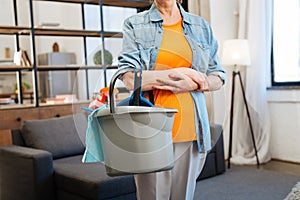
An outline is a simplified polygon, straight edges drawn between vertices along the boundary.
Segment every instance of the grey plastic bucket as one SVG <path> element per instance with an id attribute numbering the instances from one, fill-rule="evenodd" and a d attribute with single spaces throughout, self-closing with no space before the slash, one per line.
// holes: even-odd
<path id="1" fill-rule="evenodd" d="M 174 114 L 178 111 L 175 109 L 171 109 L 151 107 L 141 106 L 120 106 L 114 107 L 113 88 L 116 80 L 120 74 L 121 70 L 118 70 L 112 78 L 110 86 L 110 109 L 106 109 L 100 110 L 97 114 L 97 119 L 100 126 L 100 134 L 104 156 L 104 161 L 106 168 L 106 173 L 110 176 L 116 176 L 130 174 L 148 173 L 172 169 L 174 165 L 172 135 L 172 129 L 174 118 Z"/>

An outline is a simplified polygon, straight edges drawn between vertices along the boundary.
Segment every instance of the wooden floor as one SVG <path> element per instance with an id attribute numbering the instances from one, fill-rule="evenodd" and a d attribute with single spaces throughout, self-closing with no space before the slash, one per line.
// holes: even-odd
<path id="1" fill-rule="evenodd" d="M 294 175 L 300 176 L 300 163 L 296 163 L 286 162 L 278 160 L 271 160 L 271 161 L 265 164 L 262 164 L 260 167 L 263 169 L 280 172 L 286 173 Z"/>

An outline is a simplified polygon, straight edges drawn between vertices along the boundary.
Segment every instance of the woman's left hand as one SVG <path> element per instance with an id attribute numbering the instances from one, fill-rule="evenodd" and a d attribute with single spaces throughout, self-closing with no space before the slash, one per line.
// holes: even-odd
<path id="1" fill-rule="evenodd" d="M 200 92 L 209 90 L 209 82 L 208 78 L 206 74 L 202 73 L 191 68 L 181 67 L 183 68 L 177 68 L 173 70 L 175 70 L 186 75 L 190 78 L 197 84 L 197 88 L 194 89 L 194 91 Z"/>
<path id="2" fill-rule="evenodd" d="M 158 78 L 155 80 L 161 84 L 162 85 L 154 86 L 154 88 L 158 89 L 174 91 L 172 92 L 176 93 L 192 91 L 200 91 L 208 90 L 208 85 L 207 76 L 204 74 L 200 72 L 194 70 L 190 68 L 186 68 L 185 67 L 181 68 L 177 68 L 170 70 L 169 76 L 168 74 L 169 79 L 164 79 Z"/>

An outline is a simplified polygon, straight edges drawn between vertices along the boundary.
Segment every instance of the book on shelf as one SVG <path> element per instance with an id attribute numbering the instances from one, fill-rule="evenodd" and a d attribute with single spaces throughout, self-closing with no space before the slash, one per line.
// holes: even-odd
<path id="1" fill-rule="evenodd" d="M 16 64 L 12 61 L 14 60 L 8 59 L 0 59 L 0 66 L 12 66 Z"/>
<path id="2" fill-rule="evenodd" d="M 31 66 L 31 62 L 27 53 L 27 51 L 23 50 L 20 51 L 23 53 L 21 53 L 23 61 L 25 64 L 25 66 Z"/>

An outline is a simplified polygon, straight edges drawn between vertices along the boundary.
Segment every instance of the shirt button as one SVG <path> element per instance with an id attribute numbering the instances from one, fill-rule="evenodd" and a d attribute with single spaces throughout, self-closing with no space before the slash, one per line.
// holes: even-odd
<path id="1" fill-rule="evenodd" d="M 160 34 L 163 32 L 160 30 L 157 32 Z"/>

